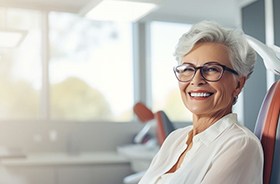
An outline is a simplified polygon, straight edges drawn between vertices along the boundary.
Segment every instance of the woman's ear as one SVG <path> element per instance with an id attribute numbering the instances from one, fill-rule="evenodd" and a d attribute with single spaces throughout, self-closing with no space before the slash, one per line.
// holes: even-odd
<path id="1" fill-rule="evenodd" d="M 240 92 L 241 92 L 243 88 L 247 78 L 245 77 L 241 77 L 237 79 L 237 85 L 235 89 L 233 94 L 234 96 L 238 96 Z"/>

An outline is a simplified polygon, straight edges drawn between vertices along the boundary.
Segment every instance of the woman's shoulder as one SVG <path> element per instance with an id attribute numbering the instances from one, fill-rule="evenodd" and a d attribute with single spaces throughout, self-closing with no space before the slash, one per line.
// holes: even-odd
<path id="1" fill-rule="evenodd" d="M 262 150 L 262 147 L 260 141 L 257 137 L 253 132 L 243 125 L 239 124 L 235 124 L 232 128 L 230 128 L 228 132 L 225 132 L 225 136 L 228 143 L 237 145 L 241 148 L 242 147 L 244 148 L 249 147 L 254 148 L 260 150 Z"/>
<path id="2" fill-rule="evenodd" d="M 233 128 L 233 135 L 238 138 L 242 138 L 241 139 L 243 138 L 258 142 L 259 142 L 259 140 L 255 134 L 245 126 L 238 123 L 237 122 Z"/>
<path id="3" fill-rule="evenodd" d="M 245 158 L 248 160 L 250 160 L 246 157 L 249 155 L 255 159 L 255 161 L 259 161 L 261 163 L 263 160 L 263 151 L 262 146 L 259 139 L 254 135 L 252 131 L 242 125 L 236 124 L 226 131 L 214 142 L 213 141 L 213 145 L 215 148 L 215 154 L 214 158 L 218 159 L 221 155 L 226 155 L 232 159 L 235 157 L 240 159 L 241 158 Z"/>

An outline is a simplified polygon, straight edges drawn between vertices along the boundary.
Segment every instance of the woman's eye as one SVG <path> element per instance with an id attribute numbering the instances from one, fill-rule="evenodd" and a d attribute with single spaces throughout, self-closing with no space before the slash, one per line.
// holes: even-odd
<path id="1" fill-rule="evenodd" d="M 194 70 L 194 68 L 190 67 L 186 67 L 183 72 L 193 72 Z"/>
<path id="2" fill-rule="evenodd" d="M 206 67 L 208 68 L 204 68 L 204 72 L 219 72 L 222 70 L 220 68 L 214 67 Z"/>
<path id="3" fill-rule="evenodd" d="M 178 68 L 177 66 L 176 72 L 181 73 L 185 73 L 194 72 L 195 69 L 193 67 L 183 66 L 179 66 Z"/>

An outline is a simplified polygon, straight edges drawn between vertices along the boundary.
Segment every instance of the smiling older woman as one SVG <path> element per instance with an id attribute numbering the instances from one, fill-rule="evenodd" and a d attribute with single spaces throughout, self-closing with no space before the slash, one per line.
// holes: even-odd
<path id="1" fill-rule="evenodd" d="M 197 184 L 201 183 L 206 184 L 262 184 L 263 162 L 263 153 L 261 145 L 259 141 L 252 132 L 237 122 L 237 114 L 232 113 L 232 108 L 246 81 L 252 72 L 255 61 L 256 55 L 254 51 L 248 44 L 242 31 L 234 30 L 225 28 L 213 22 L 203 21 L 193 26 L 191 30 L 180 38 L 175 53 L 179 65 L 174 68 L 174 72 L 179 82 L 179 87 L 182 99 L 185 105 L 193 114 L 193 125 L 176 130 L 167 137 L 160 150 L 154 158 L 149 168 L 138 184 Z"/>

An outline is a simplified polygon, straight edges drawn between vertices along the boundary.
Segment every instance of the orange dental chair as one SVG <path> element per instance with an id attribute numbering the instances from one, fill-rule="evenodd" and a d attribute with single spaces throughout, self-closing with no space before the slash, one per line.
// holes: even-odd
<path id="1" fill-rule="evenodd" d="M 263 101 L 257 120 L 254 133 L 260 140 L 263 147 L 264 153 L 264 172 L 263 174 L 264 184 L 280 184 L 280 123 L 280 119 L 279 115 L 280 109 L 280 81 L 276 81 L 271 87 L 267 93 Z"/>

